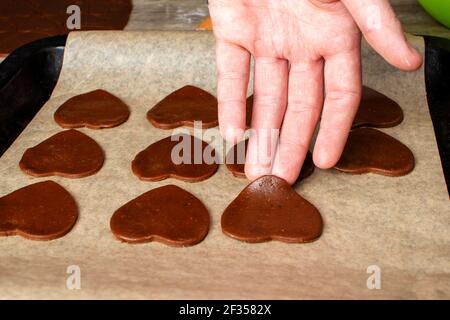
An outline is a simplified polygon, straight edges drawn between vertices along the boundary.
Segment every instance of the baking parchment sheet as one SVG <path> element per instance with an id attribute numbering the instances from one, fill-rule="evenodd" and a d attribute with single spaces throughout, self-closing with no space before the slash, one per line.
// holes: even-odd
<path id="1" fill-rule="evenodd" d="M 103 88 L 122 98 L 131 108 L 131 117 L 126 123 L 116 128 L 100 130 L 79 129 L 98 142 L 107 154 L 104 166 L 96 175 L 82 179 L 50 178 L 66 188 L 75 198 L 79 207 L 79 219 L 73 230 L 63 238 L 48 242 L 36 242 L 17 237 L 0 238 L 0 298 L 118 298 L 202 299 L 249 298 L 258 299 L 323 298 L 450 298 L 450 217 L 449 202 L 425 95 L 423 69 L 413 73 L 403 73 L 389 66 L 364 44 L 363 49 L 364 83 L 400 102 L 405 114 L 405 121 L 396 128 L 381 129 L 409 146 L 416 157 L 416 169 L 407 176 L 395 178 L 370 174 L 350 175 L 331 170 L 317 170 L 295 189 L 319 209 L 325 222 L 324 234 L 318 241 L 307 244 L 288 244 L 276 242 L 248 244 L 231 239 L 221 233 L 220 214 L 248 183 L 245 179 L 234 178 L 223 165 L 211 179 L 197 183 L 187 183 L 171 179 L 158 182 L 141 182 L 132 173 L 130 163 L 136 154 L 153 142 L 170 135 L 171 131 L 154 128 L 146 119 L 146 112 L 158 101 L 179 87 L 192 84 L 216 94 L 214 43 L 213 34 L 204 32 L 86 32 L 72 33 L 68 39 L 61 76 L 51 98 L 0 160 L 1 183 L 0 196 L 45 178 L 30 178 L 20 171 L 18 163 L 25 149 L 31 147 L 62 130 L 53 120 L 53 113 L 67 98 L 98 88 Z M 132 245 L 120 242 L 114 238 L 109 227 L 110 217 L 117 208 L 146 191 L 166 184 L 175 184 L 193 193 L 206 204 L 212 218 L 210 232 L 203 242 L 193 247 L 175 248 L 156 243 Z M 81 290 L 69 290 L 66 285 L 68 266 L 77 265 L 81 272 Z M 381 271 L 381 289 L 370 290 L 367 286 L 367 267 L 377 265 Z M 423 52 L 423 39 L 411 38 L 415 45 Z"/>

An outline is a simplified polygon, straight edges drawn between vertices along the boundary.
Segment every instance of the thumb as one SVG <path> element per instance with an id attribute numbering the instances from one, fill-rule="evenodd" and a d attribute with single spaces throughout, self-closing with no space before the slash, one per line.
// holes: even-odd
<path id="1" fill-rule="evenodd" d="M 410 45 L 406 39 L 400 22 L 396 17 L 395 13 L 387 0 L 367 0 L 363 1 L 357 0 L 341 0 L 356 22 L 368 43 L 388 62 L 392 65 L 400 69 L 407 71 L 412 71 L 418 69 L 422 63 L 422 56 Z"/>

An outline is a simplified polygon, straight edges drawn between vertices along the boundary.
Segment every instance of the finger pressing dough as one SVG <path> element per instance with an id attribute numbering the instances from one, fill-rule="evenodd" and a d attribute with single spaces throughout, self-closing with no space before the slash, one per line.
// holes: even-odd
<path id="1" fill-rule="evenodd" d="M 245 173 L 245 160 L 248 142 L 248 138 L 246 141 L 242 141 L 231 148 L 228 152 L 226 158 L 226 165 L 228 169 L 235 177 L 246 178 Z M 305 158 L 299 177 L 297 179 L 296 183 L 301 181 L 307 178 L 314 172 L 315 166 L 313 162 L 312 153 L 308 151 Z"/>
<path id="2" fill-rule="evenodd" d="M 19 163 L 21 169 L 27 174 L 38 177 L 53 176 L 51 175 L 72 178 L 79 178 L 91 175 L 99 171 L 103 164 L 104 160 L 104 154 L 102 150 L 95 140 L 80 132 L 72 129 L 60 132 L 52 136 L 34 147 L 27 149 Z"/>
<path id="3" fill-rule="evenodd" d="M 132 171 L 140 179 L 146 181 L 157 181 L 169 178 L 174 178 L 185 181 L 192 182 L 196 182 L 204 180 L 212 176 L 218 170 L 218 166 L 215 156 L 215 150 L 207 143 L 199 139 L 189 135 L 180 134 L 178 135 L 170 136 L 151 145 L 139 153 L 132 162 Z M 179 147 L 185 147 L 185 153 Z"/>
<path id="4" fill-rule="evenodd" d="M 55 182 L 49 181 L 36 183 L 22 188 L 0 198 L 0 236 L 10 236 L 19 235 L 26 238 L 34 240 L 50 240 L 62 237 L 70 231 L 74 225 L 78 217 L 78 209 L 74 199 L 65 189 Z"/>
<path id="5" fill-rule="evenodd" d="M 387 176 L 400 176 L 405 175 L 413 170 L 415 162 L 414 157 L 410 149 L 402 143 L 394 138 L 378 130 L 370 128 L 359 128 L 351 131 L 348 138 L 346 145 L 340 159 L 335 168 L 340 171 L 355 174 L 369 173 L 369 172 Z"/>
<path id="6" fill-rule="evenodd" d="M 79 95 L 69 99 L 57 109 L 54 115 L 55 120 L 62 128 L 76 128 L 85 127 L 93 129 L 109 128 L 117 126 L 125 122 L 129 117 L 130 112 L 128 106 L 120 99 L 106 91 L 98 89 L 94 91 Z"/>
<path id="7" fill-rule="evenodd" d="M 209 93 L 199 88 L 192 86 L 185 86 L 170 94 L 148 111 L 147 118 L 155 127 L 163 129 L 171 129 L 182 126 L 194 127 L 194 121 L 201 121 L 203 129 L 215 127 L 218 125 L 218 112 L 217 99 Z"/>
<path id="8" fill-rule="evenodd" d="M 318 210 L 310 203 L 302 197 L 284 180 L 275 176 L 263 176 L 248 185 L 225 210 L 221 219 L 222 230 L 227 235 L 238 240 L 255 243 L 274 240 L 291 243 L 300 243 L 313 241 L 320 237 L 323 227 L 322 219 Z"/>
<path id="9" fill-rule="evenodd" d="M 210 219 L 208 211 L 201 201 L 188 192 L 174 185 L 168 185 L 154 189 L 143 194 L 121 207 L 113 214 L 110 224 L 113 234 L 119 239 L 125 242 L 134 243 L 138 243 L 155 241 L 174 246 L 189 246 L 194 245 L 202 241 L 206 236 L 208 232 L 210 223 Z"/>
<path id="10" fill-rule="evenodd" d="M 396 102 L 377 91 L 365 86 L 363 86 L 362 97 L 359 108 L 356 115 L 352 126 L 353 128 L 360 127 L 376 127 L 378 128 L 393 127 L 399 124 L 403 121 L 403 112 L 400 106 Z"/>

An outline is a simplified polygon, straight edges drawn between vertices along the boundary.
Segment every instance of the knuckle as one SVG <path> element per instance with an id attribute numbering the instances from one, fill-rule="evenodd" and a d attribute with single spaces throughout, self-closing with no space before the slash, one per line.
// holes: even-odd
<path id="1" fill-rule="evenodd" d="M 246 73 L 237 71 L 220 71 L 219 69 L 217 76 L 219 80 L 239 80 L 246 79 L 247 75 Z"/>
<path id="2" fill-rule="evenodd" d="M 222 108 L 229 110 L 227 109 L 235 109 L 235 111 L 241 111 L 246 102 L 246 100 L 241 98 L 228 97 L 224 96 L 220 96 L 218 99 L 218 105 L 219 109 Z"/>
<path id="3" fill-rule="evenodd" d="M 279 147 L 281 151 L 287 155 L 292 154 L 298 154 L 302 152 L 307 152 L 308 150 L 308 146 L 304 143 L 303 142 L 298 140 L 293 137 L 285 137 L 280 143 Z"/>
<path id="4" fill-rule="evenodd" d="M 340 89 L 336 90 L 331 90 L 326 92 L 326 100 L 327 100 L 337 106 L 341 106 L 345 107 L 354 106 L 358 104 L 360 100 L 361 94 L 358 90 L 346 89 Z"/>
<path id="5" fill-rule="evenodd" d="M 258 107 L 261 107 L 271 109 L 276 109 L 281 105 L 282 101 L 283 100 L 279 97 L 271 95 L 259 95 L 255 94 L 254 97 L 254 105 Z"/>
<path id="6" fill-rule="evenodd" d="M 303 99 L 297 98 L 295 98 L 288 101 L 288 110 L 293 114 L 303 115 L 304 114 L 314 114 L 318 113 L 319 105 L 316 101 L 310 101 Z"/>

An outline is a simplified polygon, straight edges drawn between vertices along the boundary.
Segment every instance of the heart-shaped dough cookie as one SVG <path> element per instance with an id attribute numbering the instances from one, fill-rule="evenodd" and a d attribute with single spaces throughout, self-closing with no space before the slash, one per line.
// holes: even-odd
<path id="1" fill-rule="evenodd" d="M 318 209 L 298 194 L 292 188 L 286 181 L 275 176 L 263 176 L 248 185 L 225 210 L 221 219 L 222 230 L 227 235 L 238 240 L 255 243 L 276 240 L 291 243 L 300 243 L 313 241 L 320 237 L 323 227 L 322 219 Z"/>
<path id="2" fill-rule="evenodd" d="M 174 185 L 168 185 L 154 189 L 143 194 L 124 205 L 113 214 L 110 224 L 113 234 L 119 239 L 125 242 L 134 243 L 138 243 L 155 241 L 174 246 L 189 246 L 194 245 L 202 241 L 206 236 L 208 232 L 210 224 L 210 219 L 208 211 L 201 201 L 188 192 Z"/>
<path id="3" fill-rule="evenodd" d="M 388 176 L 400 176 L 405 175 L 413 170 L 415 162 L 414 157 L 410 149 L 402 143 L 394 138 L 378 130 L 370 128 L 359 128 L 351 131 L 348 138 L 346 145 L 339 161 L 335 167 L 337 170 L 353 174 L 372 173 Z"/>
<path id="4" fill-rule="evenodd" d="M 376 127 L 378 128 L 393 127 L 399 124 L 403 121 L 403 112 L 400 106 L 396 102 L 377 91 L 365 86 L 363 86 L 362 97 L 358 111 L 356 115 L 352 126 L 353 128 L 360 127 Z"/>
<path id="5" fill-rule="evenodd" d="M 34 147 L 27 149 L 19 163 L 21 169 L 26 173 L 33 176 L 40 177 L 49 176 L 53 175 L 71 178 L 79 178 L 91 175 L 99 171 L 103 164 L 104 160 L 104 155 L 102 150 L 95 140 L 84 134 L 76 130 L 72 129 L 57 133 Z"/>
<path id="6" fill-rule="evenodd" d="M 58 184 L 52 181 L 43 181 L 22 188 L 0 198 L 0 236 L 10 236 L 19 235 L 26 238 L 34 240 L 52 240 L 63 236 L 71 230 L 75 223 L 78 217 L 78 209 L 74 199 L 65 189 Z"/>
<path id="7" fill-rule="evenodd" d="M 128 120 L 130 114 L 128 106 L 120 99 L 106 91 L 100 89 L 79 95 L 71 98 L 61 105 L 54 114 L 55 121 L 63 128 L 76 128 L 85 127 L 93 129 L 109 128 L 117 126 Z"/>
<path id="8" fill-rule="evenodd" d="M 166 137 L 165 138 L 151 145 L 139 153 L 132 162 L 132 171 L 140 179 L 146 181 L 159 181 L 168 178 L 174 178 L 185 181 L 192 182 L 196 182 L 204 180 L 210 177 L 217 171 L 218 167 L 217 161 L 215 157 L 215 150 L 207 143 L 193 136 L 182 134 Z"/>
<path id="9" fill-rule="evenodd" d="M 242 141 L 231 148 L 227 153 L 225 162 L 228 169 L 235 177 L 246 178 L 245 173 L 245 159 L 247 150 L 248 140 Z M 315 166 L 313 162 L 312 154 L 309 150 L 306 156 L 299 176 L 296 183 L 301 181 L 307 178 L 314 172 Z"/>
<path id="10" fill-rule="evenodd" d="M 192 86 L 185 86 L 170 94 L 154 106 L 147 114 L 148 119 L 155 127 L 163 129 L 171 129 L 182 126 L 188 126 L 193 127 L 195 121 L 201 121 L 203 129 L 215 127 L 218 125 L 218 112 L 217 99 L 209 93 L 199 88 Z"/>

